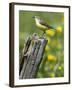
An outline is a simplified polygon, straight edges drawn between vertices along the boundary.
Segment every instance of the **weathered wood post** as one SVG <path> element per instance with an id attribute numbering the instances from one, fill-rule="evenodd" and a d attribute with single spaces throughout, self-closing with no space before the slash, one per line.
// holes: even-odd
<path id="1" fill-rule="evenodd" d="M 24 49 L 25 47 L 23 54 L 21 59 L 20 57 L 20 62 L 21 60 L 20 65 L 19 78 L 22 79 L 36 78 L 36 75 L 39 68 L 40 63 L 41 63 L 44 52 L 45 47 L 47 43 L 47 42 L 46 38 L 42 37 L 40 37 L 37 35 L 32 38 L 29 37 L 26 43 Z"/>

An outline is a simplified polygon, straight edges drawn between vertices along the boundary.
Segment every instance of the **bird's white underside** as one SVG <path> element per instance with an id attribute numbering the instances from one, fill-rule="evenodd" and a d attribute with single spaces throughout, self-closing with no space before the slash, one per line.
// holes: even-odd
<path id="1" fill-rule="evenodd" d="M 36 25 L 37 27 L 43 30 L 44 29 L 45 31 L 48 27 L 45 26 L 40 24 L 38 19 L 36 18 L 35 17 Z"/>

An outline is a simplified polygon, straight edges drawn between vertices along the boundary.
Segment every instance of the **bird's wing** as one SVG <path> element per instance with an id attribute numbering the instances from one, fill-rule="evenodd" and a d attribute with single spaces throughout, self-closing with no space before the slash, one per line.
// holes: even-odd
<path id="1" fill-rule="evenodd" d="M 40 24 L 46 26 L 48 28 L 55 29 L 53 27 L 47 24 L 44 20 L 40 19 Z"/>

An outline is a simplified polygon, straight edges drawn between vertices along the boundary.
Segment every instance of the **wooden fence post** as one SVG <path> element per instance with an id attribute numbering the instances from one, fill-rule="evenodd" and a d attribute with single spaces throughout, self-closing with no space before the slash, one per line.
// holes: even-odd
<path id="1" fill-rule="evenodd" d="M 40 63 L 41 63 L 44 52 L 45 47 L 47 43 L 47 42 L 46 38 L 40 37 L 41 38 L 37 38 L 38 36 L 37 35 L 33 37 L 36 37 L 33 39 L 29 37 L 26 43 L 24 48 L 25 48 L 23 53 L 21 54 L 23 54 L 21 58 L 20 59 L 21 63 L 20 64 L 19 77 L 21 79 L 27 79 L 32 78 L 36 78 L 36 75 L 39 68 Z"/>

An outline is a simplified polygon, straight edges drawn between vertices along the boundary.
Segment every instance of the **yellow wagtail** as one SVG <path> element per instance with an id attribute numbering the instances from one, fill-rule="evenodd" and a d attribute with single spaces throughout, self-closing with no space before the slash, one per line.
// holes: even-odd
<path id="1" fill-rule="evenodd" d="M 38 28 L 44 32 L 43 34 L 47 31 L 46 30 L 52 29 L 57 30 L 55 29 L 51 26 L 49 25 L 42 19 L 38 16 L 33 16 L 34 20 L 35 18 L 36 25 Z"/>

